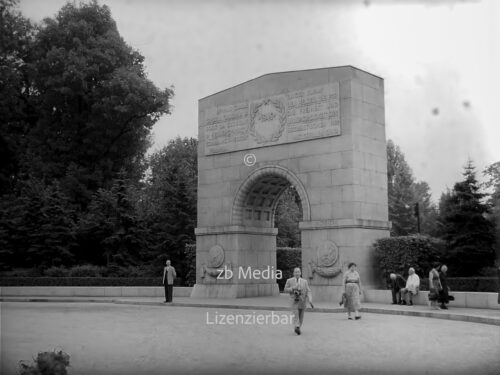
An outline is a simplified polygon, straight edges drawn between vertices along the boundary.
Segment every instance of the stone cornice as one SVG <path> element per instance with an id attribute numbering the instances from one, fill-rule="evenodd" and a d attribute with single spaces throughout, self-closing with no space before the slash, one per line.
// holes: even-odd
<path id="1" fill-rule="evenodd" d="M 302 230 L 331 229 L 352 228 L 374 229 L 377 230 L 390 230 L 392 225 L 390 221 L 371 220 L 361 219 L 333 219 L 331 220 L 320 220 L 304 221 L 299 223 L 299 228 Z"/>
<path id="2" fill-rule="evenodd" d="M 252 227 L 246 226 L 234 225 L 232 226 L 219 226 L 207 227 L 195 228 L 195 234 L 198 236 L 220 234 L 233 234 L 237 233 L 246 234 L 251 234 L 264 235 L 275 236 L 279 233 L 277 228 L 261 227 Z"/>

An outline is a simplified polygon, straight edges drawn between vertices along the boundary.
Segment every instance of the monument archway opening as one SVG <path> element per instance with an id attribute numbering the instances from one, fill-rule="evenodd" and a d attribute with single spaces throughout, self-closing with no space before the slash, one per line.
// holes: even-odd
<path id="1" fill-rule="evenodd" d="M 302 217 L 300 224 L 303 277 L 309 278 L 315 300 L 333 299 L 342 283 L 341 274 L 344 263 L 356 262 L 366 288 L 381 286 L 381 280 L 374 266 L 372 244 L 376 239 L 389 236 L 387 196 L 387 161 L 384 116 L 384 90 L 381 78 L 350 66 L 269 74 L 199 100 L 198 189 L 196 243 L 197 279 L 191 296 L 227 298 L 275 295 L 279 293 L 276 278 L 276 244 L 277 230 L 274 226 L 276 208 L 280 195 L 292 185 L 300 198 Z"/>
<path id="2" fill-rule="evenodd" d="M 232 224 L 239 225 L 263 227 L 270 227 L 274 228 L 274 216 L 279 199 L 283 192 L 292 186 L 299 197 L 303 217 L 306 221 L 310 219 L 310 206 L 307 194 L 299 179 L 291 172 L 284 168 L 279 166 L 266 166 L 256 170 L 248 176 L 242 184 L 235 197 L 232 213 Z"/>
<path id="3" fill-rule="evenodd" d="M 300 250 L 301 236 L 298 222 L 304 221 L 304 213 L 309 219 L 310 209 L 307 194 L 299 179 L 291 172 L 279 166 L 266 166 L 255 171 L 244 181 L 236 196 L 232 214 L 233 224 L 249 227 L 267 227 L 277 229 L 275 242 L 276 248 L 269 243 L 268 251 L 271 258 L 270 264 L 258 264 L 263 270 L 269 265 L 276 268 L 279 278 L 273 281 L 282 289 L 286 278 L 292 276 L 292 270 L 283 268 L 278 259 L 278 247 L 294 247 Z M 280 207 L 282 216 L 278 217 L 277 213 Z M 296 266 L 301 266 L 300 257 Z"/>

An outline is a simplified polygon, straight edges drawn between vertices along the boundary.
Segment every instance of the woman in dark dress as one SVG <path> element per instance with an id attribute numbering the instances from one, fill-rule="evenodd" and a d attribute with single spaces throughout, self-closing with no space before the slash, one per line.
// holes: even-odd
<path id="1" fill-rule="evenodd" d="M 439 277 L 442 289 L 440 290 L 438 300 L 441 309 L 448 309 L 446 305 L 447 304 L 448 304 L 450 299 L 449 296 L 449 288 L 447 282 L 447 266 L 445 265 L 441 265 L 439 273 Z"/>

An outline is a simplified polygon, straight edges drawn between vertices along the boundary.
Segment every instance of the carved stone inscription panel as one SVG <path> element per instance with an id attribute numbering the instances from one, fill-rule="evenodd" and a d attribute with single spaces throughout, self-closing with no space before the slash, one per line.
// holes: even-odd
<path id="1" fill-rule="evenodd" d="M 337 136 L 341 134 L 339 106 L 339 83 L 335 82 L 257 100 L 225 106 L 213 107 L 205 110 L 204 122 L 205 140 L 205 154 L 209 155 L 271 145 L 294 142 L 311 139 L 332 136 Z"/>

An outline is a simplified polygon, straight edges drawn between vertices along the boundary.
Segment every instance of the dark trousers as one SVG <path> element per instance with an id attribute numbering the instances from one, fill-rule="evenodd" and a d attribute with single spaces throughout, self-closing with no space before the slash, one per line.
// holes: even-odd
<path id="1" fill-rule="evenodd" d="M 417 294 L 415 294 L 407 289 L 406 288 L 402 288 L 404 289 L 401 289 L 402 298 L 405 302 L 407 298 L 406 297 L 408 294 L 409 301 L 410 303 L 414 303 L 412 301 L 412 297 Z"/>
<path id="2" fill-rule="evenodd" d="M 168 302 L 172 302 L 173 292 L 173 285 L 171 284 L 164 284 L 165 294 L 165 301 Z"/>
<path id="3" fill-rule="evenodd" d="M 305 307 L 304 309 L 300 309 L 296 308 L 298 309 L 294 309 L 294 326 L 300 328 L 302 325 L 304 317 L 304 315 Z"/>
<path id="4" fill-rule="evenodd" d="M 401 301 L 401 289 L 396 289 L 398 290 L 392 289 L 392 297 L 393 303 L 400 303 Z"/>

